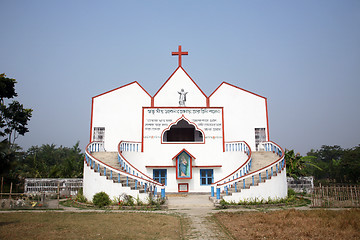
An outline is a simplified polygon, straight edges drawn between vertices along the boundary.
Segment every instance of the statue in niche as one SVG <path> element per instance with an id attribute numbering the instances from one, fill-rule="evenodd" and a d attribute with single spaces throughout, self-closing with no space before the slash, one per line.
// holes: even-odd
<path id="1" fill-rule="evenodd" d="M 185 92 L 184 89 L 180 89 L 182 90 L 179 92 L 178 92 L 180 96 L 179 97 L 179 106 L 185 106 L 186 98 L 186 94 L 189 92 Z"/>

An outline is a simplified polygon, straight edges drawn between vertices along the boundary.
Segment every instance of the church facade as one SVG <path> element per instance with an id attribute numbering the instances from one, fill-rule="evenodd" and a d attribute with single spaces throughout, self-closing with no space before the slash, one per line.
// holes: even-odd
<path id="1" fill-rule="evenodd" d="M 210 193 L 216 199 L 224 198 L 229 201 L 260 198 L 282 198 L 287 196 L 286 173 L 283 149 L 275 143 L 270 141 L 267 98 L 225 82 L 221 83 L 210 96 L 206 95 L 185 70 L 182 66 L 182 56 L 189 54 L 179 47 L 178 51 L 171 54 L 178 56 L 179 66 L 156 93 L 153 97 L 136 81 L 99 95 L 92 98 L 90 142 L 86 150 L 86 158 L 84 170 L 84 195 L 90 199 L 96 192 L 105 191 L 112 196 L 118 196 L 122 193 L 145 197 L 148 192 L 161 193 L 163 197 L 166 192 Z"/>

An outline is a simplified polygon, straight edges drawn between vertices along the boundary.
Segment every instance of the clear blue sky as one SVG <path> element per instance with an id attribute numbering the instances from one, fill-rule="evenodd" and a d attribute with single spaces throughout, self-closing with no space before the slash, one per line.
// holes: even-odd
<path id="1" fill-rule="evenodd" d="M 25 149 L 33 145 L 52 143 L 58 145 L 71 146 L 79 140 L 83 149 L 89 140 L 91 97 L 133 81 L 138 81 L 152 96 L 177 67 L 177 57 L 172 57 L 171 52 L 181 45 L 190 55 L 183 57 L 183 67 L 207 95 L 211 94 L 221 82 L 225 81 L 268 98 L 270 138 L 284 147 L 304 154 L 312 148 L 317 149 L 324 145 L 339 145 L 345 148 L 360 145 L 360 0 L 280 1 L 83 1 L 32 1 L 0 0 L 0 72 L 18 80 L 16 88 L 19 95 L 18 99 L 28 108 L 34 108 L 33 116 L 29 124 L 30 132 L 19 138 L 18 143 Z"/>

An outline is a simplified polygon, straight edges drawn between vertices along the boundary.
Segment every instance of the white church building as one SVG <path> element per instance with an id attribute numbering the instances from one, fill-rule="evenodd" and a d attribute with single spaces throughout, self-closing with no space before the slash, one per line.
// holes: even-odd
<path id="1" fill-rule="evenodd" d="M 138 82 L 133 82 L 93 97 L 91 111 L 90 142 L 86 148 L 83 185 L 84 195 L 90 200 L 96 192 L 105 191 L 112 199 L 125 193 L 145 201 L 150 193 L 164 197 L 166 193 L 207 193 L 216 199 L 223 199 L 230 201 L 283 198 L 287 196 L 286 168 L 283 149 L 269 139 L 269 127 L 267 98 L 225 82 L 221 83 L 208 97 L 182 67 L 182 55 L 189 55 L 178 46 L 178 51 L 171 54 L 178 56 L 178 67 L 152 97 Z"/>

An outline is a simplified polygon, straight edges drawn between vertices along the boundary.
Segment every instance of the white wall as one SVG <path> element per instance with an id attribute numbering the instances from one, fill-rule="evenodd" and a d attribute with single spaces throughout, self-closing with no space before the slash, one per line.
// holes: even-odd
<path id="1" fill-rule="evenodd" d="M 153 178 L 153 169 L 160 169 L 160 168 L 147 168 L 144 166 L 163 166 L 161 169 L 167 169 L 167 183 L 166 192 L 178 192 L 178 183 L 189 183 L 189 192 L 210 192 L 210 186 L 200 186 L 200 169 L 214 169 L 214 182 L 215 182 L 227 176 L 243 164 L 247 160 L 247 155 L 242 152 L 222 152 L 222 150 L 218 150 L 207 147 L 203 144 L 197 145 L 180 146 L 172 144 L 170 145 L 163 145 L 160 151 L 146 151 L 142 153 L 140 152 L 122 152 L 123 156 L 135 167 L 150 177 Z M 176 167 L 168 168 L 166 166 L 176 166 L 176 160 L 171 159 L 184 148 L 186 148 L 186 150 L 196 158 L 192 163 L 193 166 L 203 166 L 220 165 L 223 167 L 204 167 L 200 168 L 196 167 L 192 167 L 192 179 L 176 179 Z"/>
<path id="2" fill-rule="evenodd" d="M 224 107 L 224 115 L 225 141 L 245 141 L 250 145 L 251 149 L 255 150 L 255 128 L 265 128 L 267 133 L 266 99 L 226 83 L 223 83 L 210 97 L 210 107 Z"/>
<path id="3" fill-rule="evenodd" d="M 97 127 L 105 127 L 105 147 L 106 151 L 117 151 L 117 146 L 120 140 L 124 139 L 136 141 L 141 141 L 142 127 L 142 106 L 151 106 L 151 97 L 142 89 L 138 83 L 135 82 L 107 93 L 93 98 L 93 113 L 92 128 Z"/>
<path id="4" fill-rule="evenodd" d="M 265 201 L 270 199 L 275 200 L 287 197 L 287 187 L 286 168 L 284 168 L 281 173 L 276 176 L 271 178 L 262 183 L 257 186 L 252 186 L 248 189 L 241 189 L 241 191 L 228 196 L 224 196 L 223 199 L 228 202 L 234 202 L 236 203 L 240 201 L 256 201 L 263 200 Z"/>
<path id="5" fill-rule="evenodd" d="M 97 193 L 102 191 L 108 194 L 111 200 L 114 200 L 115 197 L 119 198 L 121 194 L 125 193 L 135 198 L 139 197 L 140 201 L 147 202 L 148 193 L 141 193 L 137 190 L 131 190 L 130 187 L 122 186 L 122 183 L 115 183 L 111 180 L 107 180 L 105 176 L 100 176 L 100 173 L 93 171 L 84 161 L 84 166 L 83 189 L 83 193 L 86 198 L 90 201 L 92 201 L 93 196 Z"/>
<path id="6" fill-rule="evenodd" d="M 206 107 L 206 97 L 201 91 L 189 77 L 182 68 L 178 68 L 176 72 L 172 75 L 166 83 L 156 95 L 154 98 L 154 106 L 159 107 L 161 106 L 166 107 L 170 106 L 175 107 L 179 106 L 179 93 L 183 88 L 185 92 L 188 92 L 186 96 L 186 102 L 185 107 Z"/>

